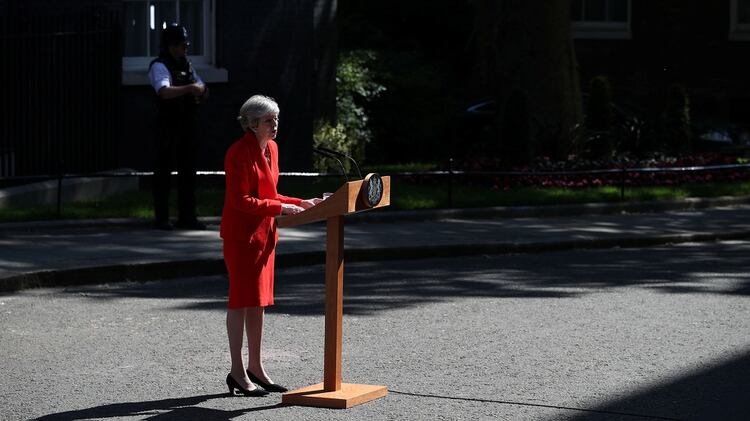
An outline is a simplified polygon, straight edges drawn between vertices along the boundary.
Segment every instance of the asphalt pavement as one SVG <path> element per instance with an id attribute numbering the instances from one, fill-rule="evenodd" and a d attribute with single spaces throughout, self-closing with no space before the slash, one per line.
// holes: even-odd
<path id="1" fill-rule="evenodd" d="M 0 225 L 0 419 L 127 419 L 182 420 L 274 419 L 463 420 L 487 419 L 520 420 L 747 419 L 750 390 L 750 281 L 747 258 L 750 247 L 750 205 L 743 200 L 686 201 L 666 206 L 583 205 L 539 208 L 501 208 L 423 212 L 372 212 L 349 218 L 345 229 L 347 254 L 344 320 L 344 382 L 387 385 L 389 396 L 345 411 L 282 406 L 277 394 L 262 399 L 228 398 L 223 381 L 228 365 L 224 320 L 227 286 L 216 219 L 207 218 L 209 230 L 162 232 L 136 220 L 70 221 Z M 324 224 L 282 229 L 277 261 L 277 305 L 268 310 L 264 347 L 267 367 L 277 381 L 298 388 L 322 380 Z"/>
<path id="2" fill-rule="evenodd" d="M 688 243 L 641 248 L 615 248 L 353 263 L 347 265 L 344 305 L 343 381 L 388 386 L 387 397 L 345 410 L 282 406 L 278 393 L 262 398 L 228 397 L 224 381 L 229 365 L 224 323 L 227 281 L 220 274 L 158 281 L 109 283 L 102 277 L 97 285 L 28 289 L 0 296 L 0 419 L 81 420 L 563 420 L 745 420 L 750 411 L 748 379 L 750 375 L 750 311 L 749 242 L 736 240 L 713 243 Z M 276 304 L 267 311 L 264 339 L 265 365 L 276 381 L 296 388 L 321 381 L 323 342 L 323 266 L 317 265 L 278 269 Z"/>

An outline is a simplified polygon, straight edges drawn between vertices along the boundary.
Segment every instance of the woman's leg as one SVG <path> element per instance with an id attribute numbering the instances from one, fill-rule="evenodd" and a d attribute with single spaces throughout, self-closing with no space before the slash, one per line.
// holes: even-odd
<path id="1" fill-rule="evenodd" d="M 261 348 L 262 340 L 264 316 L 264 307 L 248 307 L 246 313 L 246 318 L 245 320 L 248 339 L 248 369 L 255 375 L 267 383 L 273 383 L 265 372 L 262 362 Z"/>
<path id="2" fill-rule="evenodd" d="M 230 373 L 235 380 L 243 387 L 250 390 L 255 389 L 247 376 L 243 363 L 242 356 L 243 334 L 246 317 L 246 308 L 238 309 L 227 309 L 227 330 L 229 343 L 231 362 L 231 369 Z"/>

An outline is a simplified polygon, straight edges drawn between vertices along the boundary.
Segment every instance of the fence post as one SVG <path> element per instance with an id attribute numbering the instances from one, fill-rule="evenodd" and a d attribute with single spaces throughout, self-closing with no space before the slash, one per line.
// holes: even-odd
<path id="1" fill-rule="evenodd" d="M 57 201 L 56 214 L 56 218 L 59 219 L 61 218 L 61 197 L 62 181 L 63 175 L 59 173 L 57 180 Z"/>
<path id="2" fill-rule="evenodd" d="M 624 201 L 625 191 L 626 168 L 623 165 L 620 180 L 620 191 L 621 195 L 620 196 L 621 201 Z"/>
<path id="3" fill-rule="evenodd" d="M 453 180 L 453 158 L 449 158 L 449 178 L 448 199 L 448 206 L 449 208 L 453 208 L 453 196 L 452 192 Z"/>
<path id="4" fill-rule="evenodd" d="M 62 183 L 64 175 L 63 167 L 64 169 L 64 163 L 62 159 L 58 161 L 58 166 L 57 189 L 57 194 L 56 217 L 57 219 L 61 219 L 61 209 L 62 197 L 61 199 L 62 191 Z"/>

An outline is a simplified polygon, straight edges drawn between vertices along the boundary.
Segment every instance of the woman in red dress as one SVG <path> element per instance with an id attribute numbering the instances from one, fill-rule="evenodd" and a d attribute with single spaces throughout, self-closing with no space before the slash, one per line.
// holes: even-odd
<path id="1" fill-rule="evenodd" d="M 246 396 L 261 396 L 271 392 L 285 392 L 286 388 L 274 383 L 264 370 L 261 355 L 261 348 L 264 308 L 274 303 L 273 291 L 275 246 L 278 240 L 275 216 L 283 214 L 294 214 L 318 204 L 322 199 L 302 199 L 280 195 L 276 189 L 279 175 L 278 160 L 278 147 L 274 140 L 278 131 L 279 107 L 273 99 L 256 94 L 246 101 L 241 108 L 238 119 L 246 134 L 230 147 L 225 157 L 226 191 L 220 231 L 224 246 L 224 258 L 229 276 L 229 293 L 227 317 L 227 328 L 232 366 L 226 380 L 231 395 L 237 389 Z M 245 330 L 248 337 L 248 363 L 246 368 L 242 359 L 243 334 Z M 262 386 L 264 390 L 258 389 L 254 383 Z"/>

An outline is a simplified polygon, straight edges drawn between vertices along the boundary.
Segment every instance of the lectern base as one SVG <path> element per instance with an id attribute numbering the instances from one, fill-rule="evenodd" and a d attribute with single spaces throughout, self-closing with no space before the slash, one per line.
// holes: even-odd
<path id="1" fill-rule="evenodd" d="M 350 384 L 342 383 L 340 390 L 334 391 L 324 391 L 322 382 L 314 385 L 284 393 L 282 396 L 282 403 L 286 404 L 295 405 L 308 406 L 343 409 L 358 405 L 387 395 L 387 386 L 356 384 Z"/>

